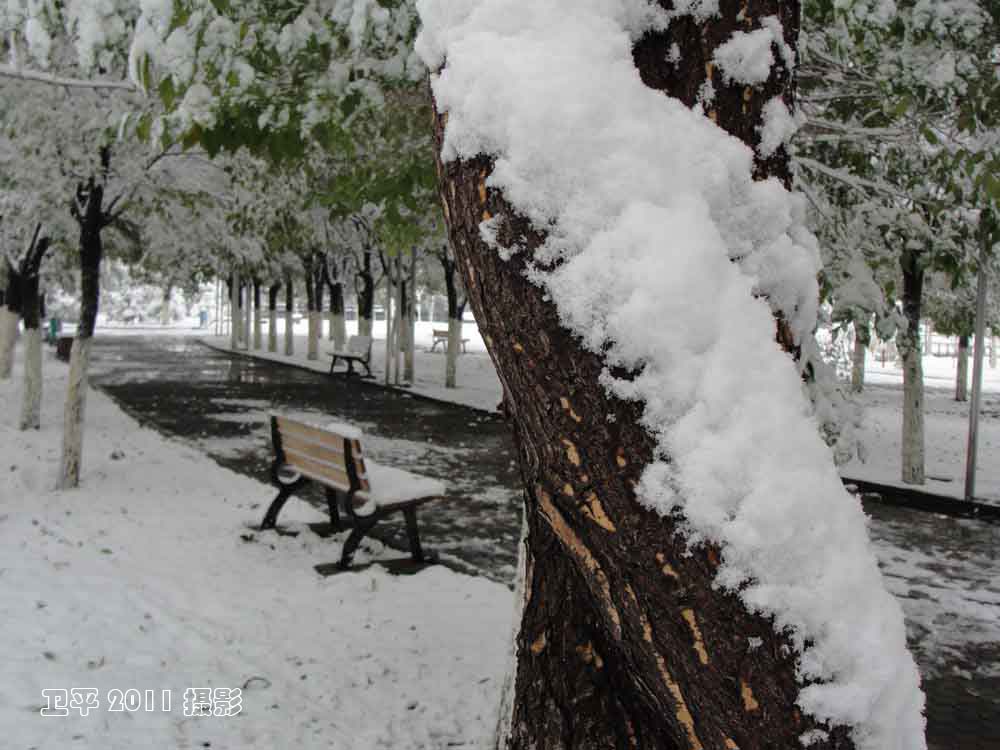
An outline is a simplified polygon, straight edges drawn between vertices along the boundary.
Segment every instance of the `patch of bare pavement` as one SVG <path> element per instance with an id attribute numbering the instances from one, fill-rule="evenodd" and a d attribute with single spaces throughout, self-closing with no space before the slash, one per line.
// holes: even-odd
<path id="1" fill-rule="evenodd" d="M 93 382 L 144 424 L 200 448 L 224 467 L 268 482 L 271 457 L 268 413 L 277 410 L 322 424 L 326 420 L 353 423 L 366 432 L 366 448 L 377 461 L 442 479 L 449 485 L 448 499 L 421 510 L 420 531 L 426 547 L 438 553 L 444 565 L 509 584 L 514 576 L 520 524 L 520 478 L 508 429 L 499 418 L 454 405 L 432 402 L 359 382 L 215 351 L 190 338 L 122 336 L 95 339 Z M 928 742 L 932 750 L 1000 750 L 1000 525 L 867 502 L 871 531 L 887 582 L 904 607 L 910 643 L 923 673 L 928 700 Z M 387 522 L 379 538 L 402 551 L 407 547 L 403 523 Z M 260 496 L 261 514 L 273 495 L 269 489 Z M 326 505 L 317 493 L 310 498 L 322 509 Z"/>

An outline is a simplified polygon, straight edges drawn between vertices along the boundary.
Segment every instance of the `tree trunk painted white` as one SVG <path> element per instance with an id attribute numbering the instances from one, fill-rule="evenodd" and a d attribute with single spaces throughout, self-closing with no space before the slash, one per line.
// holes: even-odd
<path id="1" fill-rule="evenodd" d="M 309 311 L 308 333 L 307 360 L 319 360 L 319 343 L 322 333 L 322 313 L 315 311 Z"/>
<path id="2" fill-rule="evenodd" d="M 385 313 L 386 329 L 385 360 L 384 384 L 389 385 L 391 381 L 391 368 L 393 360 L 393 314 L 392 310 L 393 294 L 393 287 L 391 274 L 387 274 L 386 281 Z"/>
<path id="3" fill-rule="evenodd" d="M 963 402 L 968 400 L 969 358 L 969 336 L 958 336 L 957 366 L 955 398 L 956 401 Z"/>
<path id="4" fill-rule="evenodd" d="M 337 314 L 332 309 L 328 311 L 328 341 L 336 342 L 336 334 L 335 330 L 337 322 Z M 334 348 L 339 348 L 335 343 Z"/>
<path id="5" fill-rule="evenodd" d="M 9 379 L 13 373 L 14 353 L 17 337 L 19 318 L 18 314 L 13 312 L 6 306 L 1 306 L 0 311 L 0 379 Z"/>
<path id="6" fill-rule="evenodd" d="M 359 318 L 358 325 L 358 335 L 371 338 L 373 325 L 371 318 Z"/>
<path id="7" fill-rule="evenodd" d="M 40 328 L 27 329 L 24 338 L 25 345 L 24 360 L 24 385 L 21 416 L 19 426 L 21 430 L 40 429 L 40 413 L 42 393 L 42 336 Z"/>
<path id="8" fill-rule="evenodd" d="M 900 347 L 903 351 L 903 378 L 904 382 L 902 444 L 902 480 L 905 484 L 925 484 L 924 457 L 924 414 L 923 403 L 924 395 L 921 348 L 919 343 L 915 346 Z"/>
<path id="9" fill-rule="evenodd" d="M 274 308 L 268 311 L 268 352 L 277 353 L 277 312 Z"/>
<path id="10" fill-rule="evenodd" d="M 260 350 L 262 347 L 262 318 L 261 311 L 257 305 L 255 305 L 253 316 L 253 346 L 254 350 Z"/>
<path id="11" fill-rule="evenodd" d="M 242 329 L 242 348 L 249 351 L 250 349 L 252 326 L 252 303 L 251 286 L 249 283 L 245 285 L 245 289 L 242 295 L 244 303 L 244 316 Z"/>
<path id="12" fill-rule="evenodd" d="M 445 384 L 446 388 L 457 388 L 457 362 L 461 344 L 462 332 L 462 320 L 459 318 L 450 318 L 448 322 L 448 341 L 446 353 L 446 371 Z"/>
<path id="13" fill-rule="evenodd" d="M 855 332 L 852 356 L 852 371 L 851 376 L 852 390 L 859 393 L 863 391 L 867 350 L 867 336 L 862 326 L 855 324 Z"/>
<path id="14" fill-rule="evenodd" d="M 331 313 L 331 338 L 333 342 L 334 349 L 338 350 L 342 350 L 346 348 L 347 336 L 345 316 L 343 314 Z"/>
<path id="15" fill-rule="evenodd" d="M 285 315 L 285 332 L 284 336 L 285 348 L 285 355 L 290 357 L 294 355 L 294 311 L 290 310 L 286 310 Z"/>
<path id="16" fill-rule="evenodd" d="M 68 387 L 64 415 L 61 485 L 64 490 L 79 487 L 86 399 L 88 387 L 88 379 L 89 363 L 92 338 L 78 338 L 74 340 L 71 353 Z"/>

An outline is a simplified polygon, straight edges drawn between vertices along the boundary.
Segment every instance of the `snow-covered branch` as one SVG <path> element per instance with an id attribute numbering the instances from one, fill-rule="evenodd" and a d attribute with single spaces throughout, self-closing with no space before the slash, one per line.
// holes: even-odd
<path id="1" fill-rule="evenodd" d="M 0 66 L 0 77 L 42 83 L 54 86 L 103 90 L 121 90 L 137 94 L 140 90 L 132 83 L 128 81 L 117 81 L 88 79 L 60 76 L 39 71 L 21 69 L 8 66 Z"/>

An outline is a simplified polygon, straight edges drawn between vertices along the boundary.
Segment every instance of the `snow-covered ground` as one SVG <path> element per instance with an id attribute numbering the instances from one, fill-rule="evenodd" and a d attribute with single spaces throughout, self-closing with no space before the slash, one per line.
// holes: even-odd
<path id="1" fill-rule="evenodd" d="M 923 360 L 925 375 L 925 434 L 927 483 L 921 490 L 957 498 L 963 498 L 969 411 L 969 403 L 954 401 L 956 362 L 955 358 L 927 356 Z M 842 474 L 852 478 L 901 486 L 901 439 L 902 371 L 890 360 L 884 365 L 869 354 L 865 390 L 858 398 L 863 411 L 864 420 L 860 435 L 867 453 L 864 463 L 856 459 L 842 468 Z M 987 364 L 984 368 L 983 407 L 981 411 L 976 496 L 981 501 L 1000 504 L 1000 368 L 990 368 Z"/>
<path id="2" fill-rule="evenodd" d="M 377 565 L 323 579 L 312 566 L 338 560 L 340 541 L 320 539 L 307 531 L 295 537 L 257 534 L 250 529 L 274 490 L 219 467 L 196 450 L 141 427 L 98 391 L 89 394 L 82 489 L 68 492 L 55 491 L 66 368 L 46 355 L 43 429 L 23 434 L 13 429 L 21 390 L 19 378 L 0 383 L 0 452 L 4 460 L 0 483 L 0 614 L 2 620 L 0 708 L 6 748 L 202 748 L 238 750 L 287 747 L 339 749 L 481 747 L 493 727 L 512 609 L 511 593 L 499 584 L 432 566 L 413 576 L 394 577 Z M 241 688 L 242 708 L 236 716 L 184 716 L 187 688 Z M 96 689 L 99 705 L 84 716 L 72 704 L 66 717 L 42 717 L 43 690 Z M 113 711 L 117 690 L 154 691 L 155 711 Z M 292 527 L 323 518 L 304 503 L 290 503 L 281 520 Z M 400 555 L 374 542 L 360 552 L 358 563 Z M 164 690 L 171 692 L 171 711 L 161 710 Z"/>
<path id="3" fill-rule="evenodd" d="M 439 343 L 435 351 L 431 351 L 434 329 L 447 330 L 447 323 L 418 322 L 415 327 L 415 356 L 414 367 L 415 381 L 407 390 L 416 394 L 493 412 L 502 399 L 502 388 L 491 359 L 476 325 L 468 322 L 464 324 L 462 337 L 468 339 L 466 353 L 459 355 L 457 367 L 457 388 L 449 389 L 444 387 L 446 358 L 443 344 Z M 324 318 L 324 336 L 321 342 L 319 360 L 307 360 L 307 323 L 304 319 L 295 324 L 295 354 L 291 357 L 284 356 L 284 321 L 279 319 L 276 327 L 278 334 L 278 353 L 267 353 L 267 320 L 263 326 L 263 349 L 250 351 L 253 355 L 277 361 L 288 362 L 321 372 L 328 372 L 331 360 L 327 353 L 333 349 L 333 342 L 326 339 L 327 322 Z M 374 321 L 373 326 L 373 339 L 371 369 L 378 383 L 384 382 L 386 321 Z M 203 340 L 211 345 L 229 350 L 230 336 L 204 335 Z M 357 334 L 357 321 L 350 321 L 346 323 L 348 336 Z M 338 364 L 338 373 L 345 368 Z"/>

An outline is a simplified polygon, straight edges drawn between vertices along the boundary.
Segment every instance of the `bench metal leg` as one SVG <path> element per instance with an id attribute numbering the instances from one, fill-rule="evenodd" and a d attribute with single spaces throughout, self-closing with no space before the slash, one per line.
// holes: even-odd
<path id="1" fill-rule="evenodd" d="M 277 519 L 280 512 L 284 505 L 294 492 L 291 485 L 281 489 L 276 497 L 269 507 L 261 524 L 260 531 L 274 529 L 277 523 Z"/>
<path id="2" fill-rule="evenodd" d="M 403 511 L 405 517 L 407 533 L 409 540 L 412 556 L 415 561 L 422 562 L 425 558 L 421 547 L 417 522 L 417 517 L 416 508 L 408 508 Z"/>
<path id="3" fill-rule="evenodd" d="M 328 488 L 326 491 L 326 496 L 332 529 L 336 531 L 342 530 L 338 504 L 338 497 L 336 491 Z"/>
<path id="4" fill-rule="evenodd" d="M 349 358 L 347 360 L 348 370 L 346 374 L 347 377 L 354 375 L 353 363 L 353 359 Z"/>
<path id="5" fill-rule="evenodd" d="M 370 379 L 374 377 L 371 372 L 368 362 L 366 361 L 359 360 L 364 367 L 366 372 L 366 376 L 365 377 Z"/>
<path id="6" fill-rule="evenodd" d="M 357 525 L 355 526 L 345 542 L 341 559 L 339 565 L 341 569 L 346 569 L 350 567 L 354 555 L 361 541 L 377 523 L 377 520 L 365 522 L 359 520 Z"/>
<path id="7" fill-rule="evenodd" d="M 332 357 L 331 365 L 330 370 L 330 375 L 335 375 L 334 371 L 338 358 L 336 357 Z"/>

